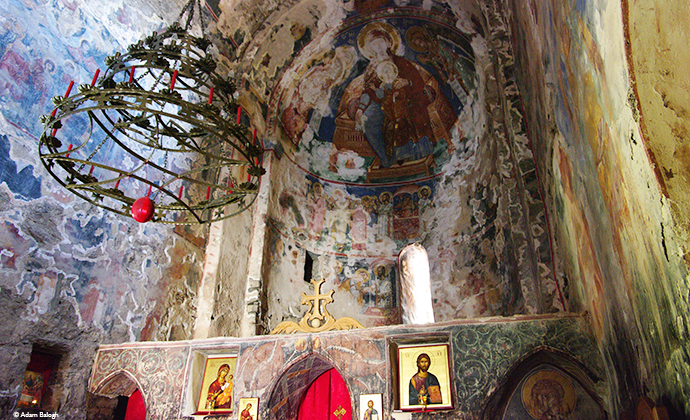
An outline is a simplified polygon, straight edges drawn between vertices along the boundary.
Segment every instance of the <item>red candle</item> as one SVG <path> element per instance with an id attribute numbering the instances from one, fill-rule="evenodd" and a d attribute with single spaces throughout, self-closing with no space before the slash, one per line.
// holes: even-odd
<path id="1" fill-rule="evenodd" d="M 178 197 L 180 200 L 182 197 L 183 189 L 183 185 L 181 185 L 179 190 Z"/>
<path id="2" fill-rule="evenodd" d="M 71 80 L 70 83 L 66 92 L 64 96 L 65 98 L 69 97 L 69 95 L 71 91 L 74 84 L 73 80 L 72 82 Z"/>
<path id="3" fill-rule="evenodd" d="M 209 104 L 213 103 L 212 102 L 214 90 L 214 87 L 211 87 L 210 90 L 208 101 Z"/>
<path id="4" fill-rule="evenodd" d="M 257 135 L 257 131 L 255 127 L 253 130 L 253 143 L 256 144 Z"/>
<path id="5" fill-rule="evenodd" d="M 92 80 L 91 85 L 92 86 L 94 86 L 97 81 L 98 76 L 100 72 L 100 69 L 97 69 Z"/>
<path id="6" fill-rule="evenodd" d="M 69 97 L 69 95 L 74 84 L 73 80 L 72 82 L 71 80 L 70 83 L 66 92 L 64 96 L 65 98 Z M 51 113 L 51 116 L 55 116 L 57 109 L 56 107 Z M 53 138 L 54 137 L 57 131 L 57 129 L 54 129 L 52 133 Z"/>
<path id="7" fill-rule="evenodd" d="M 68 148 L 68 152 L 72 150 L 73 145 L 71 144 L 69 144 Z M 69 157 L 69 153 L 67 153 L 65 157 Z"/>
<path id="8" fill-rule="evenodd" d="M 238 107 L 237 116 L 237 124 L 240 124 L 241 118 L 241 106 Z"/>
<path id="9" fill-rule="evenodd" d="M 129 83 L 133 83 L 135 68 L 134 64 L 131 68 L 130 72 Z"/>
<path id="10" fill-rule="evenodd" d="M 116 181 L 115 188 L 116 189 L 118 189 L 120 182 L 121 179 L 119 179 Z"/>
<path id="11" fill-rule="evenodd" d="M 171 90 L 175 88 L 174 87 L 176 80 L 178 72 L 178 70 L 175 70 L 172 77 L 171 82 L 170 88 Z"/>
<path id="12" fill-rule="evenodd" d="M 208 201 L 210 197 L 210 195 L 211 187 L 209 186 L 207 187 L 206 200 Z"/>
<path id="13" fill-rule="evenodd" d="M 92 174 L 94 170 L 94 166 L 92 165 L 89 172 L 89 176 L 92 175 Z"/>

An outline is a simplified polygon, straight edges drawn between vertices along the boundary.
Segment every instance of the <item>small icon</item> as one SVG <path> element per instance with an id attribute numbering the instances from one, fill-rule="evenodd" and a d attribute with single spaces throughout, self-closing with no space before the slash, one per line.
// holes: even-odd
<path id="1" fill-rule="evenodd" d="M 16 412 L 16 410 L 13 414 L 13 415 L 15 418 L 19 417 L 19 412 Z"/>

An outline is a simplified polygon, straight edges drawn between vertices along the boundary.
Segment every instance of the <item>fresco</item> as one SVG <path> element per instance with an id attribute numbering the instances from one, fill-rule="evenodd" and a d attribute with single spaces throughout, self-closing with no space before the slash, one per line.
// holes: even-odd
<path id="1" fill-rule="evenodd" d="M 273 191 L 273 202 L 270 206 L 273 225 L 285 235 L 292 238 L 306 248 L 315 252 L 341 255 L 362 256 L 394 256 L 407 243 L 421 240 L 428 233 L 434 209 L 434 180 L 427 180 L 409 184 L 390 184 L 363 186 L 352 184 L 327 182 L 322 179 L 304 173 L 287 159 L 277 162 L 281 181 L 270 184 Z"/>
<path id="2" fill-rule="evenodd" d="M 270 105 L 269 131 L 272 136 L 281 134 L 297 147 L 294 160 L 305 170 L 323 179 L 361 183 L 379 183 L 414 180 L 438 174 L 455 149 L 453 137 L 463 138 L 457 127 L 458 116 L 476 86 L 473 49 L 467 36 L 438 22 L 406 17 L 389 17 L 385 19 L 360 18 L 346 21 L 339 32 L 331 41 L 330 48 L 305 48 L 294 61 L 276 90 Z"/>
<path id="3" fill-rule="evenodd" d="M 321 254 L 312 252 L 301 244 L 284 235 L 271 223 L 268 230 L 264 270 L 262 276 L 265 282 L 268 305 L 263 320 L 264 327 L 270 331 L 281 321 L 299 319 L 308 308 L 301 305 L 301 293 L 312 293 L 312 286 L 305 281 L 305 260 L 307 252 L 314 260 L 311 278 L 326 280 L 321 290 L 333 289 L 335 302 L 329 306 L 329 310 L 336 318 L 344 316 L 353 317 L 367 327 L 398 324 L 400 320 L 397 285 L 397 268 L 395 258 L 359 258 L 337 254 Z"/>
<path id="4" fill-rule="evenodd" d="M 536 420 L 579 419 L 604 420 L 606 416 L 603 410 L 596 402 L 574 378 L 555 367 L 548 365 L 541 365 L 530 372 L 519 382 L 505 409 L 503 420 L 515 420 L 532 419 Z"/>
<path id="5" fill-rule="evenodd" d="M 64 315 L 62 325 L 73 325 L 73 316 L 79 328 L 88 330 L 92 341 L 139 339 L 180 337 L 170 332 L 174 329 L 182 335 L 191 333 L 192 323 L 190 301 L 196 290 L 195 278 L 198 274 L 202 256 L 203 232 L 182 228 L 177 236 L 170 227 L 133 225 L 132 221 L 90 207 L 59 186 L 42 168 L 35 145 L 42 131 L 38 117 L 51 111 L 50 97 L 64 93 L 71 79 L 77 84 L 89 82 L 99 65 L 103 71 L 105 57 L 121 48 L 119 42 L 129 43 L 162 24 L 161 19 L 113 2 L 106 5 L 92 5 L 78 1 L 69 4 L 11 0 L 0 5 L 0 119 L 0 268 L 1 287 L 26 300 L 24 311 L 6 316 L 32 323 L 51 316 L 57 302 L 66 301 L 73 313 Z M 165 309 L 169 299 L 178 301 L 177 309 Z M 111 151 L 102 150 L 112 161 L 118 158 Z M 41 25 L 32 24 L 39 13 L 43 18 Z M 168 327 L 158 328 L 162 323 L 168 323 Z M 31 342 L 19 336 L 18 341 Z"/>
<path id="6" fill-rule="evenodd" d="M 682 244 L 688 241 L 678 236 L 678 225 L 671 216 L 673 207 L 685 207 L 665 196 L 654 172 L 669 169 L 650 159 L 650 149 L 644 138 L 644 124 L 638 113 L 631 74 L 634 70 L 626 46 L 637 45 L 625 36 L 627 30 L 641 31 L 640 22 L 627 22 L 627 10 L 614 1 L 602 3 L 568 1 L 535 3 L 512 2 L 516 13 L 514 22 L 517 65 L 527 76 L 521 79 L 521 90 L 534 97 L 525 104 L 536 150 L 542 150 L 547 159 L 538 159 L 543 173 L 553 172 L 555 178 L 547 181 L 554 227 L 554 241 L 559 244 L 557 258 L 569 279 L 568 286 L 574 303 L 592 314 L 592 326 L 611 372 L 611 394 L 618 413 L 610 414 L 616 418 L 635 409 L 638 395 L 664 396 L 664 403 L 680 417 L 690 415 L 690 387 L 688 325 L 688 273 Z M 673 30 L 659 15 L 649 25 L 654 28 L 650 36 L 663 44 L 667 38 L 659 27 L 672 34 Z M 672 101 L 664 95 L 664 83 L 657 83 L 652 96 L 640 102 Z M 644 21 L 649 21 L 646 7 L 631 5 L 631 10 L 644 10 Z M 655 111 L 654 120 L 664 126 L 663 115 Z M 672 51 L 659 45 L 649 44 L 656 51 Z M 654 77 L 656 73 L 647 69 L 638 73 Z M 650 61 L 661 63 L 653 54 L 646 54 Z M 658 10 L 676 10 L 673 6 L 665 5 Z M 664 149 L 673 153 L 674 147 L 668 143 Z M 675 136 L 669 135 L 664 141 L 671 141 Z M 664 70 L 663 75 L 675 73 Z"/>

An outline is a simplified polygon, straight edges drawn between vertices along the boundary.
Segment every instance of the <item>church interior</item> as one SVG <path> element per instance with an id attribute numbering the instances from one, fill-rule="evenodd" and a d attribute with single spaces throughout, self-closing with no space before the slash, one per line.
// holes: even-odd
<path id="1" fill-rule="evenodd" d="M 221 0 L 164 2 L 157 0 L 7 0 L 0 4 L 0 309 L 0 417 L 49 417 L 67 419 L 407 420 L 412 419 L 690 419 L 690 166 L 690 75 L 681 69 L 690 63 L 687 3 L 681 0 Z M 221 139 L 216 155 L 191 140 L 178 141 L 179 151 L 158 142 L 149 158 L 120 141 L 126 128 L 159 136 L 180 134 L 164 123 L 154 129 L 135 116 L 133 125 L 107 118 L 114 129 L 97 146 L 79 147 L 105 129 L 92 109 L 58 126 L 54 119 L 76 110 L 63 104 L 109 89 L 129 90 L 151 75 L 167 87 L 154 94 L 172 99 L 158 113 L 187 122 L 176 126 L 227 127 L 237 140 Z M 147 46 L 178 54 L 155 39 L 161 34 L 182 40 L 174 24 L 186 20 L 189 34 L 210 40 L 202 73 L 151 55 L 160 76 L 127 63 Z M 201 74 L 219 74 L 205 108 L 180 91 Z M 148 199 L 151 221 L 135 221 L 132 196 Z M 200 217 L 166 219 L 166 213 L 204 207 Z M 102 107 L 129 106 L 120 97 L 100 102 Z M 81 193 L 89 183 L 107 195 Z M 240 144 L 237 154 L 225 154 L 227 144 Z M 103 204 L 125 197 L 122 209 Z M 120 80 L 106 77 L 118 65 Z M 115 181 L 105 169 L 118 167 Z"/>

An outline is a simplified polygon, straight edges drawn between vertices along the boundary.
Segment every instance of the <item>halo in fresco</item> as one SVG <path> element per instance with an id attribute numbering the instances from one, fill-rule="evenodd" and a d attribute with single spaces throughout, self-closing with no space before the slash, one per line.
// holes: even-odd
<path id="1" fill-rule="evenodd" d="M 413 181 L 438 175 L 463 136 L 459 128 L 458 115 L 475 91 L 476 81 L 473 52 L 469 38 L 452 27 L 425 17 L 396 16 L 383 19 L 361 19 L 347 21 L 329 43 L 320 39 L 300 53 L 280 81 L 271 101 L 268 124 L 270 132 L 293 146 L 295 163 L 304 170 L 324 180 L 370 184 Z"/>
<path id="2" fill-rule="evenodd" d="M 522 401 L 525 408 L 531 417 L 537 420 L 549 418 L 559 419 L 568 417 L 575 407 L 576 400 L 572 385 L 568 379 L 554 370 L 540 370 L 530 376 L 525 382 L 522 389 Z"/>

